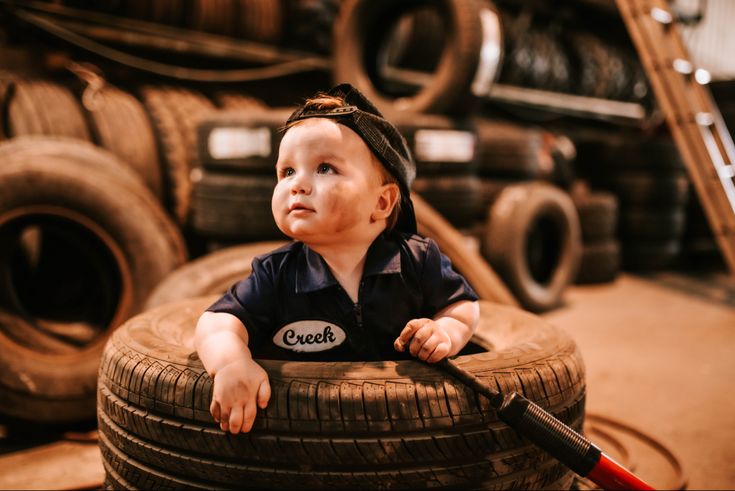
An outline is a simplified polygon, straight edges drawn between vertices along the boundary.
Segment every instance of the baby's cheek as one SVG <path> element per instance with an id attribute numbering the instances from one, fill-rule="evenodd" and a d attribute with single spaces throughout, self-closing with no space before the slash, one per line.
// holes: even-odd
<path id="1" fill-rule="evenodd" d="M 336 232 L 340 232 L 352 227 L 363 221 L 367 224 L 370 216 L 365 214 L 365 204 L 364 200 L 368 198 L 362 193 L 358 193 L 346 186 L 336 185 L 328 200 L 328 207 L 334 220 Z"/>

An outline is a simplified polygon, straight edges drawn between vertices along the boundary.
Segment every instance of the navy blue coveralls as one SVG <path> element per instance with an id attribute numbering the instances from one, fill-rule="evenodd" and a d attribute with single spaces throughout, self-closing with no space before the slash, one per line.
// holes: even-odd
<path id="1" fill-rule="evenodd" d="M 395 351 L 392 344 L 410 319 L 431 318 L 443 308 L 460 300 L 477 300 L 477 296 L 463 277 L 453 270 L 449 259 L 441 253 L 433 240 L 395 232 L 379 235 L 368 250 L 357 302 L 353 302 L 332 274 L 323 258 L 301 242 L 294 242 L 253 259 L 251 276 L 234 285 L 207 310 L 214 312 L 225 312 L 235 315 L 247 328 L 251 352 L 255 358 L 344 361 L 405 359 L 411 355 Z"/>

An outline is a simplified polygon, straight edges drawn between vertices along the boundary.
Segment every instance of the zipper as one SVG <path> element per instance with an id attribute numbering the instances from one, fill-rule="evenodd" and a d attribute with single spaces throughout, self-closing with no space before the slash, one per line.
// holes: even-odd
<path id="1" fill-rule="evenodd" d="M 358 328 L 362 329 L 363 326 L 362 309 L 360 302 L 360 294 L 364 281 L 361 281 L 358 288 L 357 302 L 354 303 L 354 312 L 358 327 Z"/>

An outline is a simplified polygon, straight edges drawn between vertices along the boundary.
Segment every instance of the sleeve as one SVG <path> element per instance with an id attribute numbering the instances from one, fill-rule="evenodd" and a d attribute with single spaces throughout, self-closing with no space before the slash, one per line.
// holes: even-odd
<path id="1" fill-rule="evenodd" d="M 234 315 L 244 324 L 248 333 L 250 347 L 257 346 L 267 336 L 275 322 L 274 316 L 275 282 L 272 272 L 259 258 L 255 258 L 252 263 L 252 272 L 250 276 L 236 283 L 221 297 L 210 306 L 206 311 L 228 313 Z"/>
<path id="2" fill-rule="evenodd" d="M 429 238 L 426 252 L 422 277 L 424 301 L 424 306 L 427 317 L 432 317 L 445 307 L 462 300 L 477 301 L 478 297 L 465 278 L 453 269 L 450 259 L 440 251 L 437 244 Z"/>

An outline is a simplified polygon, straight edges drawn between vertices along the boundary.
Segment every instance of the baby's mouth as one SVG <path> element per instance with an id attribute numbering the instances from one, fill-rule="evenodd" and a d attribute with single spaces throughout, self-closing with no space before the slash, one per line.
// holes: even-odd
<path id="1" fill-rule="evenodd" d="M 311 212 L 316 211 L 300 203 L 294 203 L 289 206 L 288 212 L 293 212 L 298 211 Z"/>

